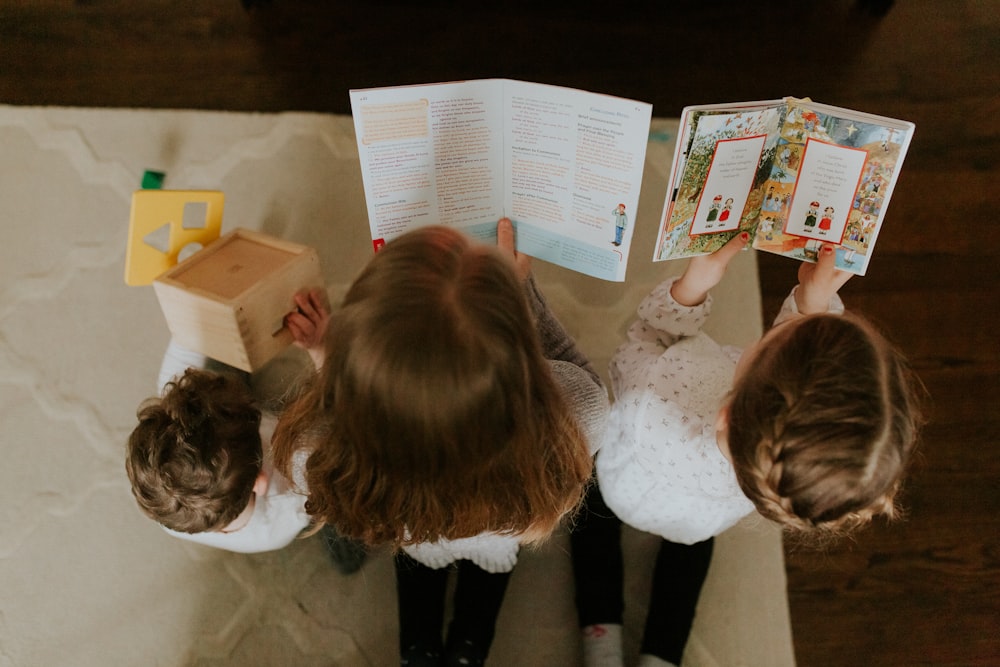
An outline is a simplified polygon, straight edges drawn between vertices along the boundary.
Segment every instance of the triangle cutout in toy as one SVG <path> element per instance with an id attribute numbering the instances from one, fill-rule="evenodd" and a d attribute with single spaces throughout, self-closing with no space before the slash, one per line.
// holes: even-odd
<path id="1" fill-rule="evenodd" d="M 153 231 L 144 236 L 143 241 L 145 244 L 165 254 L 169 253 L 170 247 L 169 241 L 170 237 L 171 222 L 167 222 Z"/>

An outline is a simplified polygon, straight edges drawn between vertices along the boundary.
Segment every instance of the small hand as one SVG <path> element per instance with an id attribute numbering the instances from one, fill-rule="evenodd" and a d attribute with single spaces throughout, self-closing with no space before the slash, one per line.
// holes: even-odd
<path id="1" fill-rule="evenodd" d="M 292 333 L 294 344 L 308 352 L 318 367 L 321 365 L 323 353 L 323 341 L 330 319 L 330 310 L 328 298 L 326 291 L 320 288 L 305 289 L 295 294 L 294 300 L 298 310 L 288 314 L 285 318 L 285 324 Z"/>
<path id="2" fill-rule="evenodd" d="M 703 303 L 707 297 L 709 291 L 721 281 L 731 261 L 747 244 L 750 235 L 746 232 L 742 232 L 731 239 L 723 246 L 711 254 L 692 257 L 683 275 L 672 285 L 671 294 L 680 305 L 693 306 Z"/>
<path id="3" fill-rule="evenodd" d="M 515 234 L 513 225 L 509 218 L 503 218 L 499 220 L 497 228 L 497 246 L 503 253 L 511 257 L 518 275 L 522 280 L 526 280 L 529 276 L 531 272 L 531 259 L 528 255 L 517 252 L 515 244 Z"/>
<path id="4" fill-rule="evenodd" d="M 818 258 L 816 264 L 806 262 L 801 264 L 798 271 L 799 287 L 796 291 L 795 296 L 796 306 L 801 314 L 824 313 L 828 311 L 830 300 L 849 279 L 854 274 L 837 269 L 835 263 L 836 259 L 835 246 L 831 244 L 824 244 L 818 254 Z"/>

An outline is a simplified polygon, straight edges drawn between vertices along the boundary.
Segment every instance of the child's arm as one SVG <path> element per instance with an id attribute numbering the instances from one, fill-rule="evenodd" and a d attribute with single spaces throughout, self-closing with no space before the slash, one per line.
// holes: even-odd
<path id="1" fill-rule="evenodd" d="M 749 239 L 749 235 L 745 231 L 732 239 L 721 248 L 711 254 L 692 257 L 681 277 L 673 283 L 670 294 L 677 303 L 683 306 L 696 306 L 703 303 L 706 299 L 709 291 L 721 281 L 731 260 L 744 248 Z"/>
<path id="2" fill-rule="evenodd" d="M 293 298 L 297 306 L 297 311 L 286 316 L 285 323 L 292 333 L 295 344 L 303 349 L 308 353 L 317 369 L 322 367 L 324 359 L 324 338 L 330 318 L 330 311 L 328 297 L 325 290 L 318 288 L 299 291 Z"/>
<path id="3" fill-rule="evenodd" d="M 671 347 L 680 339 L 698 334 L 707 319 L 711 310 L 710 290 L 721 281 L 730 262 L 747 243 L 748 235 L 744 233 L 736 236 L 712 254 L 691 257 L 682 276 L 669 279 L 658 285 L 642 300 L 637 309 L 639 319 L 630 326 L 627 332 L 629 344 L 642 346 L 649 342 L 663 348 Z M 646 348 L 659 356 L 654 348 Z"/>

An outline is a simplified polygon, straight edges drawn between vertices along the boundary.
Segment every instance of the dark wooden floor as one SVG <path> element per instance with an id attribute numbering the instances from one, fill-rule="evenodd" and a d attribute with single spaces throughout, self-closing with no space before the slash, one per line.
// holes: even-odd
<path id="1" fill-rule="evenodd" d="M 875 18 L 847 0 L 816 3 L 693 1 L 626 3 L 561 2 L 496 3 L 282 0 L 246 13 L 237 0 L 0 0 L 0 103 L 33 105 L 136 106 L 269 111 L 298 110 L 349 113 L 348 88 L 499 76 L 579 87 L 653 102 L 656 116 L 675 116 L 687 104 L 797 96 L 915 121 L 918 128 L 867 277 L 852 280 L 842 291 L 848 306 L 876 319 L 909 354 L 930 394 L 929 416 L 919 464 L 907 489 L 908 521 L 866 530 L 854 540 L 821 553 L 788 548 L 789 596 L 799 665 L 1000 665 L 1000 323 L 1000 226 L 994 216 L 1000 193 L 1000 3 L 989 0 L 899 0 L 883 18 Z M 773 315 L 796 269 L 781 257 L 759 256 L 766 317 Z"/>

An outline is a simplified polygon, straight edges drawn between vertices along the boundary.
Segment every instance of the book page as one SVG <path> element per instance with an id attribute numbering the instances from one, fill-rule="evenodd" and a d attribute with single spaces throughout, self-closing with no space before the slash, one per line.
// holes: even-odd
<path id="1" fill-rule="evenodd" d="M 624 280 L 639 196 L 652 109 L 650 104 L 572 89 L 509 80 L 505 82 L 506 127 L 505 136 L 507 214 L 516 224 L 519 251 L 592 276 L 618 281 Z"/>
<path id="2" fill-rule="evenodd" d="M 759 184 L 767 177 L 778 139 L 778 128 L 784 107 L 783 100 L 739 104 L 730 106 L 688 107 L 682 117 L 682 127 L 668 191 L 653 260 L 658 261 L 714 252 L 741 230 L 754 231 L 760 207 Z"/>
<path id="3" fill-rule="evenodd" d="M 751 137 L 721 140 L 717 142 L 689 233 L 693 235 L 738 230 L 741 214 L 749 198 L 766 139 L 766 134 Z"/>
<path id="4" fill-rule="evenodd" d="M 784 227 L 784 233 L 840 244 L 842 239 L 852 201 L 859 185 L 867 155 L 863 150 L 839 146 L 809 139 L 803 148 L 801 164 Z"/>
<path id="5" fill-rule="evenodd" d="M 816 261 L 818 248 L 825 241 L 836 245 L 836 264 L 839 269 L 864 275 L 892 191 L 913 131 L 912 123 L 790 98 L 788 112 L 782 125 L 779 144 L 769 177 L 762 187 L 763 200 L 758 228 L 752 247 L 803 261 Z"/>
<path id="6" fill-rule="evenodd" d="M 507 215 L 515 225 L 518 251 L 590 275 L 613 281 L 624 280 L 641 183 L 652 108 L 649 104 L 567 88 L 501 79 L 483 80 L 351 91 L 351 101 L 374 249 L 408 230 L 427 224 L 450 224 L 483 241 L 495 242 L 497 219 Z"/>
<path id="7" fill-rule="evenodd" d="M 476 227 L 491 222 L 494 239 L 496 222 L 503 212 L 503 122 L 501 89 L 498 80 L 476 81 L 351 91 L 351 101 L 373 245 L 377 249 L 393 238 L 411 229 L 430 224 L 442 224 L 470 230 L 476 236 Z"/>

